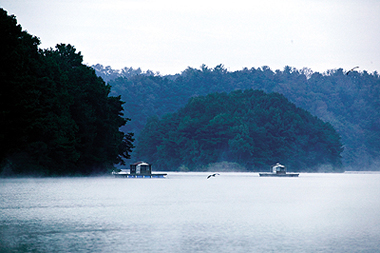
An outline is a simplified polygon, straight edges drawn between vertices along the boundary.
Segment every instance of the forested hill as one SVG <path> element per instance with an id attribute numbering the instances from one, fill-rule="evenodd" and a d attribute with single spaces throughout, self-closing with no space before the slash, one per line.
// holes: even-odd
<path id="1" fill-rule="evenodd" d="M 325 121 L 330 122 L 341 136 L 344 145 L 343 162 L 347 169 L 360 169 L 367 170 L 379 167 L 380 155 L 380 77 L 378 73 L 359 72 L 355 71 L 348 74 L 341 69 L 331 70 L 324 73 L 313 72 L 309 69 L 298 70 L 290 67 L 285 67 L 283 71 L 278 70 L 274 71 L 268 67 L 245 69 L 232 72 L 228 71 L 221 64 L 212 69 L 203 65 L 200 69 L 188 68 L 180 74 L 173 76 L 162 76 L 151 71 L 143 72 L 139 69 L 125 68 L 123 72 L 97 65 L 96 70 L 98 75 L 102 75 L 112 87 L 111 95 L 122 95 L 125 112 L 132 120 L 124 130 L 138 134 L 145 125 L 147 119 L 151 116 L 156 115 L 160 117 L 167 113 L 176 111 L 187 103 L 188 99 L 195 96 L 205 95 L 216 92 L 230 92 L 235 90 L 256 89 L 262 90 L 268 93 L 275 92 L 281 93 L 293 103 Z"/>
<path id="2" fill-rule="evenodd" d="M 59 44 L 53 49 L 39 49 L 40 40 L 22 30 L 21 26 L 17 24 L 15 16 L 9 16 L 6 11 L 0 8 L 0 77 L 1 81 L 0 104 L 0 176 L 29 175 L 48 176 L 87 175 L 95 173 L 105 173 L 116 163 L 123 161 L 123 158 L 129 158 L 132 146 L 132 135 L 121 132 L 119 128 L 127 122 L 122 113 L 122 102 L 119 97 L 110 97 L 110 87 L 101 78 L 97 77 L 93 69 L 83 64 L 83 56 L 71 45 Z"/>
<path id="3" fill-rule="evenodd" d="M 331 171 L 338 171 L 342 168 L 340 154 L 343 149 L 340 141 L 340 137 L 329 123 L 326 123 L 302 109 L 298 108 L 287 100 L 283 95 L 276 93 L 267 94 L 262 91 L 247 90 L 243 92 L 239 90 L 229 94 L 223 93 L 213 93 L 206 96 L 200 96 L 190 99 L 187 105 L 176 113 L 166 115 L 160 120 L 156 117 L 151 117 L 140 135 L 136 153 L 139 158 L 154 163 L 156 169 L 167 170 L 177 170 L 181 165 L 191 170 L 197 170 L 212 163 L 225 162 L 236 163 L 250 171 L 262 171 L 267 169 L 269 165 L 279 161 L 284 162 L 291 171 L 317 171 L 322 166 L 328 165 Z"/>

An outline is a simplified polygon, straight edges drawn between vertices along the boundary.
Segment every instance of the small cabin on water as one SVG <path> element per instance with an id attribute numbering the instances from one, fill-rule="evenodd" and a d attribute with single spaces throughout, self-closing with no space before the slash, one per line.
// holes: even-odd
<path id="1" fill-rule="evenodd" d="M 116 177 L 137 178 L 161 178 L 166 176 L 168 174 L 162 173 L 158 174 L 156 173 L 152 173 L 152 165 L 148 163 L 141 161 L 131 164 L 130 165 L 129 173 L 126 169 L 120 169 L 117 171 L 113 171 L 112 174 Z"/>
<path id="2" fill-rule="evenodd" d="M 283 165 L 279 163 L 278 163 L 272 167 L 271 172 L 267 173 L 263 172 L 258 174 L 262 177 L 298 177 L 299 175 L 299 173 L 287 173 L 286 167 Z"/>
<path id="3" fill-rule="evenodd" d="M 137 162 L 130 165 L 130 174 L 140 174 L 142 175 L 151 174 L 152 170 L 151 172 L 152 165 L 145 162 Z"/>
<path id="4" fill-rule="evenodd" d="M 277 163 L 276 165 L 272 167 L 272 173 L 281 174 L 286 174 L 286 167 L 284 165 Z"/>

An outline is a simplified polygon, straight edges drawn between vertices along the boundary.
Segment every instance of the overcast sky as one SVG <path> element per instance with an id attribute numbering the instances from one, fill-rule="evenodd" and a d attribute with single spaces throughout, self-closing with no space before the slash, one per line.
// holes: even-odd
<path id="1" fill-rule="evenodd" d="M 62 0 L 1 0 L 0 6 L 15 16 L 23 29 L 40 38 L 42 48 L 54 47 L 58 43 L 73 44 L 84 57 L 84 63 L 90 65 L 99 63 L 117 69 L 128 67 L 147 69 L 164 74 L 172 74 L 179 73 L 188 67 L 199 68 L 203 63 L 212 68 L 221 63 L 231 71 L 254 67 L 269 66 L 272 70 L 283 69 L 286 65 L 300 69 L 304 67 L 320 72 L 332 69 L 342 68 L 346 70 L 358 65 L 363 70 L 380 72 L 380 0 L 243 0 L 226 1 L 222 0 Z"/>

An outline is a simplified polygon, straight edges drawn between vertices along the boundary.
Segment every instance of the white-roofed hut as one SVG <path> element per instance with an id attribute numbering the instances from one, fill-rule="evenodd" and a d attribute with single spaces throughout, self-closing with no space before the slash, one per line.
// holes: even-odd
<path id="1" fill-rule="evenodd" d="M 125 173 L 125 170 L 122 169 L 118 172 L 112 172 L 112 174 L 116 177 L 137 178 L 162 178 L 166 176 L 168 174 L 164 173 L 152 173 L 152 165 L 148 163 L 141 161 L 131 164 L 130 163 L 130 168 L 129 173 Z"/>
<path id="2" fill-rule="evenodd" d="M 297 173 L 287 173 L 286 168 L 285 166 L 279 163 L 278 163 L 271 168 L 271 172 L 267 173 L 266 172 L 260 173 L 258 174 L 262 177 L 297 177 L 300 175 Z"/>

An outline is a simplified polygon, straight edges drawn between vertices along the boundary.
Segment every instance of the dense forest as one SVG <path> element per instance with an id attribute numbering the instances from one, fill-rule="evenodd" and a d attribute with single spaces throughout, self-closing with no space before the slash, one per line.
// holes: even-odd
<path id="1" fill-rule="evenodd" d="M 7 176 L 20 174 L 27 175 L 51 176 L 58 175 L 85 175 L 107 172 L 114 164 L 121 163 L 128 158 L 133 147 L 132 142 L 132 134 L 124 133 L 118 129 L 129 120 L 123 117 L 121 96 L 109 96 L 111 89 L 101 78 L 96 75 L 94 69 L 83 64 L 83 56 L 71 45 L 59 44 L 53 49 L 39 49 L 40 42 L 38 38 L 29 34 L 18 25 L 15 16 L 9 16 L 5 10 L 0 9 L 0 77 L 1 81 L 0 100 L 0 144 L 0 175 Z"/>
<path id="2" fill-rule="evenodd" d="M 342 156 L 345 169 L 363 170 L 378 169 L 380 164 L 380 75 L 376 72 L 372 73 L 353 71 L 349 73 L 345 72 L 341 69 L 331 70 L 324 73 L 318 73 L 306 68 L 299 70 L 287 66 L 282 70 L 272 71 L 269 67 L 253 68 L 230 72 L 221 64 L 212 69 L 204 65 L 198 69 L 188 68 L 181 73 L 176 75 L 162 76 L 152 71 L 143 72 L 139 69 L 127 68 L 120 70 L 114 70 L 110 67 L 97 65 L 93 68 L 112 86 L 111 95 L 121 95 L 124 105 L 125 112 L 132 120 L 128 125 L 122 128 L 124 132 L 133 131 L 137 136 L 144 127 L 149 117 L 154 115 L 161 117 L 168 113 L 173 113 L 185 106 L 190 98 L 217 92 L 230 92 L 236 90 L 254 89 L 265 91 L 266 93 L 277 92 L 282 94 L 297 106 L 306 110 L 326 122 L 330 123 L 341 136 L 344 149 Z M 135 146 L 138 146 L 139 139 L 137 137 Z"/>
<path id="3" fill-rule="evenodd" d="M 286 162 L 296 171 L 309 164 L 314 168 L 318 165 L 328 163 L 340 170 L 340 153 L 344 169 L 367 170 L 380 169 L 380 75 L 376 72 L 359 71 L 346 72 L 340 69 L 319 73 L 306 68 L 299 70 L 287 66 L 282 70 L 273 71 L 268 67 L 244 69 L 237 71 L 228 71 L 222 64 L 212 68 L 203 65 L 198 69 L 189 67 L 179 74 L 163 76 L 158 72 L 129 68 L 118 70 L 98 64 L 90 67 L 83 64 L 83 56 L 71 44 L 58 44 L 55 48 L 39 49 L 40 39 L 23 30 L 13 15 L 9 16 L 5 10 L 0 9 L 0 78 L 1 82 L 0 101 L 0 176 L 26 174 L 49 176 L 56 175 L 85 175 L 108 172 L 116 163 L 122 163 L 132 156 L 133 161 L 143 159 L 170 170 L 181 164 L 193 169 L 197 161 L 201 166 L 209 162 L 222 161 L 237 162 L 253 171 L 275 161 Z M 182 148 L 192 152 L 169 160 L 169 153 L 177 143 L 187 144 Z M 282 121 L 292 128 L 286 133 L 279 132 L 275 135 L 270 125 L 277 127 Z M 243 101 L 260 101 L 259 107 L 236 102 L 237 96 Z M 280 142 L 286 146 L 286 150 L 277 150 L 273 143 Z M 188 132 L 192 123 L 197 123 L 198 132 Z M 210 107 L 213 100 L 217 101 L 224 108 Z M 198 109 L 210 109 L 204 119 Z M 259 135 L 269 146 L 265 147 L 258 144 Z M 132 152 L 134 134 L 138 137 L 135 143 L 137 152 Z M 201 135 L 208 132 L 214 134 L 207 140 Z M 250 119 L 248 115 L 266 115 L 260 118 Z M 305 143 L 313 143 L 315 150 L 308 149 Z M 268 107 L 267 102 L 275 100 L 277 105 Z M 162 135 L 163 129 L 170 129 L 170 135 Z M 291 146 L 291 140 L 298 142 L 297 147 Z M 326 156 L 320 156 L 322 148 L 326 151 Z M 266 112 L 259 112 L 260 105 Z M 272 115 L 278 122 L 271 122 Z M 315 138 L 307 134 L 308 130 Z"/>
<path id="4" fill-rule="evenodd" d="M 270 165 L 280 161 L 293 171 L 317 171 L 322 167 L 330 167 L 330 171 L 336 171 L 341 169 L 341 153 L 343 149 L 340 141 L 340 137 L 329 123 L 326 123 L 302 109 L 298 108 L 279 93 L 266 94 L 262 91 L 252 90 L 238 91 L 229 93 L 213 93 L 206 96 L 200 96 L 190 99 L 187 105 L 174 114 L 167 114 L 160 120 L 156 117 L 150 117 L 139 137 L 139 144 L 136 150 L 136 156 L 140 158 L 154 163 L 156 169 L 165 170 L 176 170 L 183 165 L 189 170 L 198 170 L 212 163 L 224 162 L 235 163 L 249 171 L 259 171 L 266 170 Z"/>

